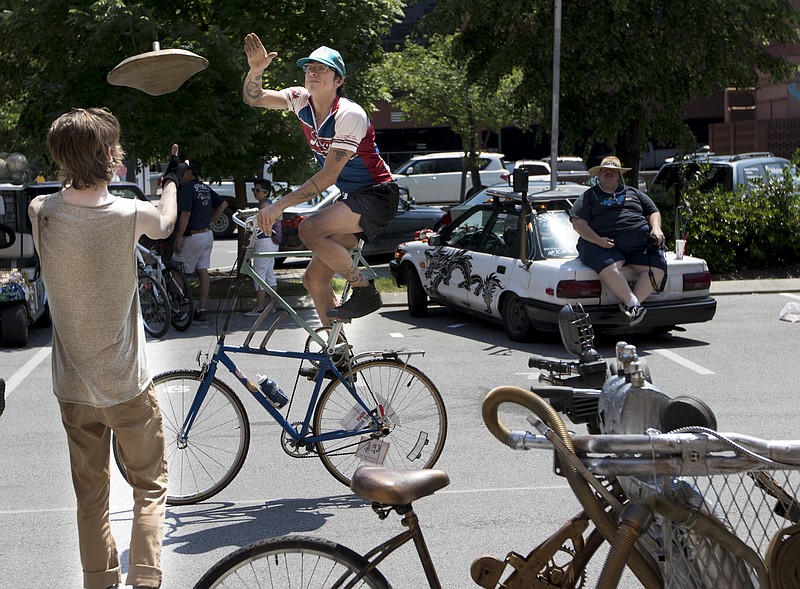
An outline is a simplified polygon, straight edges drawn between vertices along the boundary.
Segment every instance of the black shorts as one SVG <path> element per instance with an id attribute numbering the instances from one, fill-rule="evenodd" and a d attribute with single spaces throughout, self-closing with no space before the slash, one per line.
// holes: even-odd
<path id="1" fill-rule="evenodd" d="M 388 224 L 397 214 L 399 199 L 399 189 L 396 183 L 391 182 L 370 186 L 344 195 L 341 201 L 345 204 L 355 213 L 361 215 L 360 224 L 362 232 L 355 235 L 368 242 L 376 237 L 380 229 Z"/>
<path id="2" fill-rule="evenodd" d="M 646 245 L 646 239 L 650 229 L 646 227 L 623 234 L 614 236 L 615 247 L 607 249 L 588 242 L 581 238 L 578 242 L 579 257 L 582 262 L 599 274 L 604 269 L 610 265 L 620 261 L 627 265 L 647 266 L 666 270 L 666 261 L 662 252 L 649 249 Z"/>

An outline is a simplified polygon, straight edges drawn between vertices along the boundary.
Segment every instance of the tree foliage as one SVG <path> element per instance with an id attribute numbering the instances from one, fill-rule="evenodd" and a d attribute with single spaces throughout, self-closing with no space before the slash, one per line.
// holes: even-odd
<path id="1" fill-rule="evenodd" d="M 591 132 L 590 142 L 602 142 L 614 150 L 628 166 L 638 167 L 639 154 L 649 136 L 689 147 L 690 132 L 684 123 L 683 107 L 689 102 L 724 87 L 757 87 L 759 71 L 775 81 L 791 77 L 797 69 L 766 45 L 797 42 L 800 19 L 790 0 L 615 0 L 606 3 L 589 0 L 562 1 L 560 128 L 562 146 L 576 144 L 587 130 Z M 518 87 L 515 99 L 522 104 L 530 100 L 547 105 L 552 91 L 554 0 L 507 0 L 501 3 L 484 0 L 440 0 L 431 29 L 446 31 L 459 30 L 458 54 L 467 62 L 471 75 L 492 82 L 518 68 L 524 73 L 525 84 Z M 544 115 L 545 128 L 549 127 L 550 113 Z"/>
<path id="2" fill-rule="evenodd" d="M 199 162 L 205 178 L 250 175 L 262 161 L 276 155 L 282 156 L 275 172 L 289 179 L 292 167 L 308 166 L 309 156 L 296 122 L 290 114 L 251 108 L 242 102 L 241 89 L 247 64 L 243 49 L 243 37 L 250 32 L 258 32 L 268 49 L 280 54 L 264 76 L 270 89 L 302 84 L 302 74 L 294 62 L 322 44 L 338 48 L 348 68 L 347 91 L 361 101 L 374 97 L 378 87 L 365 75 L 370 65 L 382 59 L 378 37 L 395 21 L 405 3 L 401 0 L 362 0 L 358 2 L 321 0 L 291 0 L 279 4 L 255 0 L 176 0 L 172 2 L 107 0 L 64 2 L 60 0 L 8 0 L 0 16 L 0 150 L 22 151 L 31 159 L 47 162 L 43 139 L 53 119 L 73 107 L 107 106 L 121 121 L 123 146 L 131 157 L 148 162 L 163 160 L 173 142 L 178 142 L 187 155 Z M 210 66 L 190 79 L 177 92 L 155 97 L 130 88 L 108 85 L 105 75 L 126 57 L 150 51 L 156 39 L 163 49 L 182 48 L 206 57 Z"/>
<path id="3" fill-rule="evenodd" d="M 477 154 L 484 149 L 487 132 L 497 132 L 503 127 L 527 123 L 538 108 L 530 102 L 517 109 L 511 98 L 522 81 L 521 72 L 514 68 L 490 84 L 484 84 L 470 76 L 465 63 L 452 53 L 458 35 L 435 35 L 425 41 L 425 45 L 407 42 L 403 50 L 390 54 L 379 68 L 378 78 L 384 82 L 393 95 L 392 102 L 401 108 L 409 118 L 428 124 L 449 126 L 460 138 L 472 176 L 473 188 L 477 190 L 481 186 L 477 166 Z"/>
<path id="4" fill-rule="evenodd" d="M 780 174 L 770 174 L 765 179 L 755 178 L 748 186 L 739 186 L 733 192 L 717 187 L 710 191 L 704 188 L 710 167 L 703 163 L 693 175 L 688 168 L 683 171 L 685 175 L 683 195 L 689 210 L 686 226 L 689 236 L 687 252 L 706 259 L 712 272 L 725 273 L 753 269 L 787 266 L 796 266 L 800 247 L 800 177 L 795 166 L 800 165 L 800 151 L 792 158 L 792 165 L 784 168 Z"/>

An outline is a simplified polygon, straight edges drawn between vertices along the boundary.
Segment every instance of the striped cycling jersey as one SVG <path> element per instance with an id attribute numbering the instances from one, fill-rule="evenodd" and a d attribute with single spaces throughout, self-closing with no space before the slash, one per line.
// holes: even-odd
<path id="1" fill-rule="evenodd" d="M 359 189 L 392 181 L 390 170 L 380 155 L 375 140 L 375 131 L 365 112 L 358 104 L 344 97 L 338 97 L 325 120 L 319 124 L 315 119 L 310 95 L 304 87 L 292 87 L 284 90 L 287 108 L 296 114 L 300 121 L 307 141 L 318 163 L 322 167 L 330 149 L 341 149 L 356 154 L 347 162 L 335 184 L 342 192 L 349 193 Z"/>

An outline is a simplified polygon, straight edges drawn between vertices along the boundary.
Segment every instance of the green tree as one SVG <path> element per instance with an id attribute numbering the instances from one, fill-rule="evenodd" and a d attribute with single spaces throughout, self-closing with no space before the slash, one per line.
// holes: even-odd
<path id="1" fill-rule="evenodd" d="M 177 0 L 167 3 L 156 0 L 129 2 L 122 0 L 7 0 L 0 16 L 0 150 L 25 152 L 29 159 L 48 162 L 43 139 L 52 120 L 72 107 L 108 106 L 121 121 L 123 146 L 131 157 L 150 163 L 164 159 L 172 142 L 178 142 L 186 154 L 199 162 L 205 178 L 250 176 L 264 160 L 280 155 L 275 171 L 279 178 L 290 179 L 309 163 L 309 155 L 293 115 L 251 108 L 242 103 L 241 88 L 247 64 L 243 49 L 243 37 L 251 31 L 259 34 L 269 49 L 280 54 L 264 76 L 271 89 L 302 84 L 302 74 L 294 62 L 321 44 L 339 48 L 348 67 L 347 91 L 357 100 L 365 102 L 376 95 L 377 85 L 365 75 L 370 65 L 382 59 L 378 37 L 396 20 L 405 4 L 402 0 L 362 0 L 358 2 L 321 0 L 292 0 L 279 4 L 255 0 Z M 156 39 L 163 49 L 182 48 L 206 57 L 210 66 L 193 77 L 174 93 L 153 97 L 132 88 L 112 86 L 106 82 L 106 74 L 126 57 L 150 51 Z"/>
<path id="2" fill-rule="evenodd" d="M 790 0 L 617 0 L 602 2 L 591 0 L 562 1 L 560 128 L 562 145 L 574 145 L 588 129 L 591 142 L 604 142 L 637 174 L 640 153 L 649 136 L 687 146 L 692 137 L 684 122 L 683 108 L 690 100 L 709 95 L 718 88 L 758 86 L 759 71 L 773 80 L 783 80 L 795 74 L 796 67 L 767 45 L 797 42 L 800 19 Z M 492 82 L 517 69 L 523 70 L 525 83 L 517 88 L 517 101 L 531 100 L 547 105 L 552 92 L 554 0 L 509 0 L 499 3 L 486 0 L 441 0 L 434 14 L 433 30 L 460 31 L 457 53 L 467 62 L 471 74 Z M 550 113 L 544 115 L 545 127 L 549 127 Z"/>
<path id="3" fill-rule="evenodd" d="M 452 52 L 457 35 L 433 35 L 424 46 L 408 42 L 403 50 L 390 54 L 379 68 L 380 73 L 377 77 L 383 81 L 395 97 L 391 100 L 414 120 L 431 124 L 449 126 L 461 139 L 466 156 L 461 194 L 464 199 L 466 171 L 470 172 L 473 192 L 479 190 L 481 185 L 478 169 L 478 155 L 484 148 L 488 131 L 498 131 L 505 126 L 529 123 L 533 112 L 539 112 L 534 103 L 527 103 L 521 108 L 516 108 L 511 98 L 522 81 L 521 71 L 513 68 L 491 84 L 483 84 L 471 77 L 465 64 Z"/>

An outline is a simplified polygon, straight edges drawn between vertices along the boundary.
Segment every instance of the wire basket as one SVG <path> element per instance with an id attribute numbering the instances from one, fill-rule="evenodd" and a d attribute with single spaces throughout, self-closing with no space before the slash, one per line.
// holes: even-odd
<path id="1" fill-rule="evenodd" d="M 646 542 L 655 543 L 664 577 L 664 587 L 678 589 L 748 589 L 762 587 L 799 587 L 800 548 L 800 504 L 795 498 L 800 495 L 800 472 L 792 469 L 773 469 L 707 476 L 662 477 L 657 483 L 622 476 L 628 497 L 635 502 L 646 502 L 660 496 L 655 519 Z M 781 578 L 784 584 L 770 584 Z M 768 583 L 767 576 L 773 577 Z"/>

